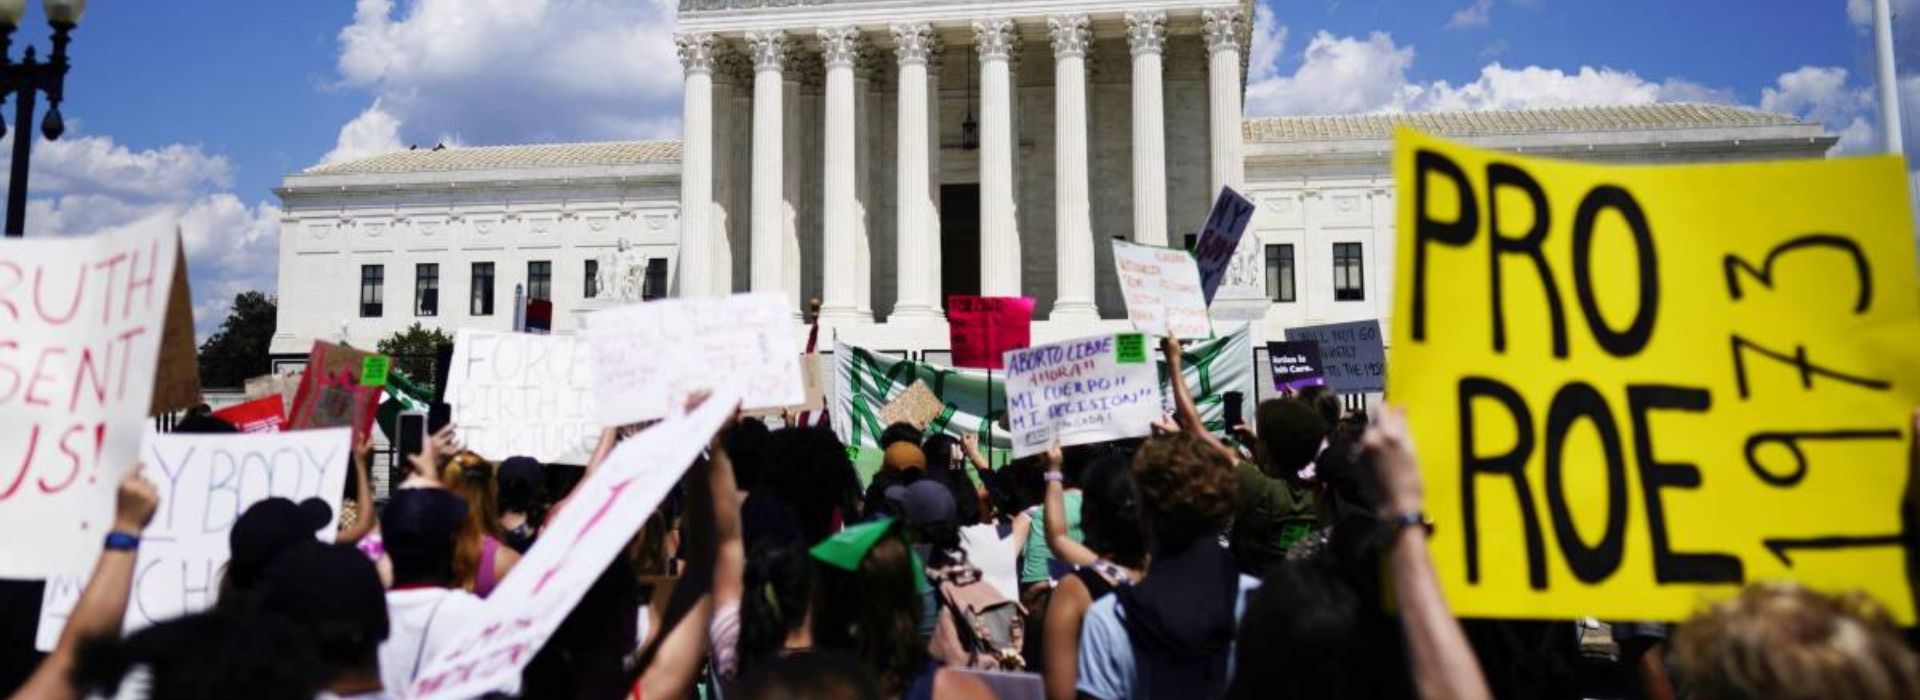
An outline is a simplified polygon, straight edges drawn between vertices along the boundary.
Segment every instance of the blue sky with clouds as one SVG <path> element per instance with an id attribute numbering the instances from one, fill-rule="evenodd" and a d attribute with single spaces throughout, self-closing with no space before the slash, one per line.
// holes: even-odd
<path id="1" fill-rule="evenodd" d="M 29 234 L 81 233 L 134 222 L 180 219 L 187 235 L 201 331 L 216 328 L 235 292 L 274 289 L 279 213 L 271 190 L 284 175 L 320 162 L 443 141 L 468 145 L 678 136 L 679 68 L 670 45 L 674 0 L 182 0 L 94 3 L 74 40 L 65 140 L 37 145 Z M 1868 149 L 1877 137 L 1866 0 L 1261 0 L 1249 78 L 1248 113 L 1290 114 L 1504 108 L 1708 99 L 1780 111 L 1827 124 L 1848 150 Z M 1919 71 L 1920 0 L 1895 0 L 1903 70 Z M 46 31 L 35 9 L 17 38 L 45 46 Z M 1920 80 L 1903 80 L 1903 102 L 1920 110 Z"/>

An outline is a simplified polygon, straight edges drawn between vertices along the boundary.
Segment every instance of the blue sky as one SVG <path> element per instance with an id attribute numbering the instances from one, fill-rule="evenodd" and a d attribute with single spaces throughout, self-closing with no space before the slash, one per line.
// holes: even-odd
<path id="1" fill-rule="evenodd" d="M 58 144 L 37 143 L 29 234 L 70 234 L 178 215 L 186 228 L 201 331 L 216 328 L 233 293 L 274 287 L 279 213 L 271 189 L 283 176 L 320 162 L 441 141 L 466 145 L 677 136 L 679 68 L 670 43 L 674 0 L 179 0 L 95 3 L 75 38 L 67 105 L 68 137 Z M 1871 47 L 1864 25 L 1867 0 L 1264 0 L 1256 28 L 1248 100 L 1249 113 L 1275 114 L 1502 108 L 1706 99 L 1770 109 L 1825 123 L 1850 151 L 1869 148 L 1876 137 Z M 1920 0 L 1897 0 L 1899 42 L 1920 43 Z M 46 31 L 35 8 L 17 38 L 45 46 Z M 1905 101 L 1920 110 L 1920 81 L 1903 81 Z M 1920 52 L 1902 48 L 1903 69 L 1920 70 Z"/>

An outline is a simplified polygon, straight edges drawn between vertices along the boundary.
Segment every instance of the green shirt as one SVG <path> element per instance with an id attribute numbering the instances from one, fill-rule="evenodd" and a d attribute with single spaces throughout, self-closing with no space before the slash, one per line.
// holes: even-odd
<path id="1" fill-rule="evenodd" d="M 1266 475 L 1253 463 L 1241 460 L 1234 469 L 1237 490 L 1234 520 L 1229 533 L 1230 548 L 1244 570 L 1258 576 L 1283 559 L 1288 549 L 1316 526 L 1317 494 L 1308 487 L 1297 487 L 1285 480 Z"/>
<path id="2" fill-rule="evenodd" d="M 1047 541 L 1044 519 L 1044 505 L 1031 506 L 1027 512 L 1030 518 L 1029 534 L 1022 553 L 1020 579 L 1022 584 L 1038 581 L 1044 581 L 1050 579 L 1048 563 L 1053 556 Z M 1076 542 L 1084 541 L 1081 525 L 1082 492 L 1074 489 L 1064 492 L 1064 506 L 1067 516 L 1069 537 Z"/>

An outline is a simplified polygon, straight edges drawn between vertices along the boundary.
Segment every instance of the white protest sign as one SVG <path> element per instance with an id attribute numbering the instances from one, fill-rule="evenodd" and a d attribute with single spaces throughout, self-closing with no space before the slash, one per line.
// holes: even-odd
<path id="1" fill-rule="evenodd" d="M 148 434 L 143 454 L 144 476 L 155 485 L 159 498 L 158 510 L 142 537 L 124 624 L 125 632 L 212 607 L 229 553 L 229 532 L 240 514 L 252 505 L 273 495 L 297 501 L 317 497 L 327 501 L 336 518 L 317 533 L 321 540 L 332 541 L 351 456 L 351 428 L 227 435 Z M 40 651 L 52 651 L 85 584 L 85 575 L 63 575 L 47 580 L 36 643 Z"/>
<path id="2" fill-rule="evenodd" d="M 1183 251 L 1114 240 L 1113 255 L 1122 292 L 1133 327 L 1140 332 L 1185 339 L 1204 339 L 1212 336 L 1211 324 L 1195 261 L 1191 255 Z"/>
<path id="3" fill-rule="evenodd" d="M 1006 351 L 1004 361 L 1007 372 L 1008 422 L 1013 434 L 1013 456 L 1017 458 L 1045 452 L 1056 438 L 1063 447 L 1149 435 L 1152 423 L 1162 416 L 1157 365 L 1149 358 L 1144 337 L 1136 332 L 1117 336 L 1097 336 L 1048 345 Z"/>
<path id="4" fill-rule="evenodd" d="M 619 426 L 663 417 L 675 412 L 692 392 L 725 385 L 737 385 L 743 398 L 743 409 L 755 409 L 801 405 L 807 400 L 793 313 L 783 294 L 763 293 L 716 298 L 669 299 L 597 311 L 587 317 L 587 332 L 593 350 L 594 380 L 600 425 Z"/>
<path id="5" fill-rule="evenodd" d="M 494 460 L 525 455 L 545 463 L 584 464 L 596 446 L 600 432 L 594 393 L 591 349 L 584 338 L 461 329 L 457 333 L 449 368 L 445 401 L 451 406 L 451 417 L 468 449 Z"/>
<path id="6" fill-rule="evenodd" d="M 620 443 L 592 475 L 576 487 L 567 506 L 552 517 L 541 537 L 486 600 L 477 616 L 465 622 L 460 643 L 426 663 L 405 696 L 414 699 L 475 697 L 490 691 L 517 692 L 522 670 L 669 492 L 738 402 L 738 394 L 723 387 L 692 413 L 671 417 Z"/>
<path id="7" fill-rule="evenodd" d="M 110 527 L 117 484 L 135 462 L 151 404 L 159 346 L 178 249 L 171 225 L 125 229 L 86 238 L 8 238 L 0 241 L 0 579 L 35 579 L 88 573 Z"/>

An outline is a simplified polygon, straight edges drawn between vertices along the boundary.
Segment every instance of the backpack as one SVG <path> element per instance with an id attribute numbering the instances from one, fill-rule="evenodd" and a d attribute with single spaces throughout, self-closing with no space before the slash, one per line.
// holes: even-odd
<path id="1" fill-rule="evenodd" d="M 1027 612 L 1018 601 L 1009 599 L 985 580 L 981 571 L 967 561 L 963 552 L 958 552 L 958 559 L 946 566 L 926 568 L 926 574 L 939 602 L 938 620 L 930 649 L 931 655 L 951 665 L 984 670 L 1018 671 L 1026 667 L 1021 651 L 1024 640 Z"/>

